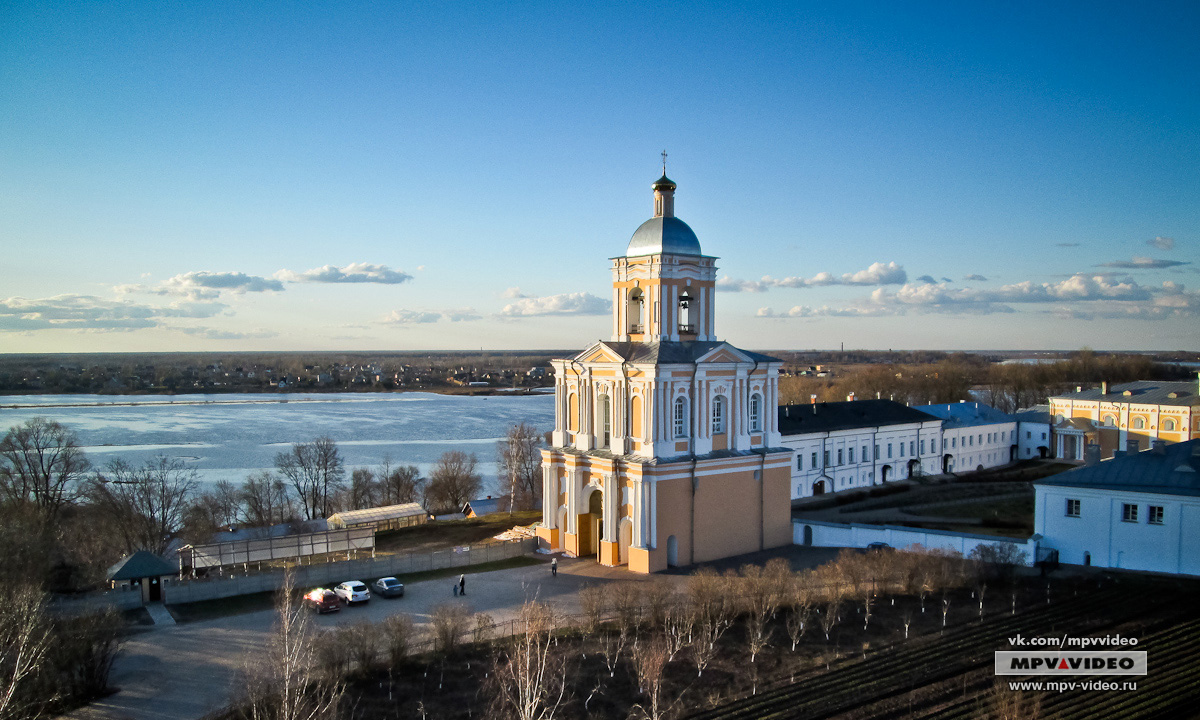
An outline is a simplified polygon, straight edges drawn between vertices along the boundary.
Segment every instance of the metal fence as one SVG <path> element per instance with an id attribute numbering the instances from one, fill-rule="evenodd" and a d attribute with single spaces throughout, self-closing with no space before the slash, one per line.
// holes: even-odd
<path id="1" fill-rule="evenodd" d="M 179 550 L 181 566 L 199 569 L 286 559 L 360 550 L 374 550 L 375 527 L 369 526 L 294 535 L 202 545 L 187 546 Z"/>
<path id="2" fill-rule="evenodd" d="M 296 566 L 293 570 L 297 587 L 314 587 L 356 579 L 372 578 L 467 566 L 503 560 L 527 554 L 537 549 L 536 538 L 486 543 L 433 552 L 399 554 Z M 234 572 L 215 577 L 199 578 L 166 579 L 163 586 L 164 603 L 176 604 L 223 598 L 276 590 L 282 585 L 283 572 L 280 568 L 256 573 L 247 566 L 242 573 Z"/>

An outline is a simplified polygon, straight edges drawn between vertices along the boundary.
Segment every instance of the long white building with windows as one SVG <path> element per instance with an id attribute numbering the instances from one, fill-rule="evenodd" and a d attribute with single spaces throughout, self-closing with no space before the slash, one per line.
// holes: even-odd
<path id="1" fill-rule="evenodd" d="M 782 446 L 795 451 L 791 481 L 792 499 L 869 486 L 922 474 L 935 474 L 939 472 L 941 420 L 892 400 L 862 400 L 858 401 L 781 406 L 778 411 L 778 423 Z"/>

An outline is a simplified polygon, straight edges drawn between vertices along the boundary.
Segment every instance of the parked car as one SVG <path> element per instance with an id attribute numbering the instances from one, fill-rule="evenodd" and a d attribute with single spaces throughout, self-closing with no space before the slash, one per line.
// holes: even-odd
<path id="1" fill-rule="evenodd" d="M 341 600 L 347 604 L 365 603 L 369 601 L 371 596 L 370 592 L 365 584 L 359 581 L 348 581 L 340 584 L 334 588 L 334 592 Z"/>
<path id="2" fill-rule="evenodd" d="M 888 543 L 882 542 L 871 542 L 867 547 L 867 551 L 880 552 L 889 551 L 893 549 Z"/>
<path id="3" fill-rule="evenodd" d="M 313 608 L 318 613 L 338 612 L 341 608 L 341 603 L 339 597 L 331 590 L 324 588 L 318 588 L 306 593 L 303 599 L 305 605 Z"/>
<path id="4" fill-rule="evenodd" d="M 404 585 L 398 581 L 395 577 L 385 577 L 377 580 L 372 584 L 375 593 L 385 597 L 404 597 Z"/>

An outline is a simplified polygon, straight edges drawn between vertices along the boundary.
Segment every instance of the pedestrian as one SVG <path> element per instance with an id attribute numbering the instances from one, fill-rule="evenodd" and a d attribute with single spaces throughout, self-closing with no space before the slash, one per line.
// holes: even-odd
<path id="1" fill-rule="evenodd" d="M 551 563 L 551 567 L 552 575 L 556 577 L 557 571 L 557 558 L 553 558 Z"/>
<path id="2" fill-rule="evenodd" d="M 459 594 L 459 587 L 457 583 L 456 583 L 454 584 L 453 585 L 453 594 L 456 598 Z"/>
<path id="3" fill-rule="evenodd" d="M 465 596 L 465 574 L 460 574 L 459 583 L 459 595 Z"/>

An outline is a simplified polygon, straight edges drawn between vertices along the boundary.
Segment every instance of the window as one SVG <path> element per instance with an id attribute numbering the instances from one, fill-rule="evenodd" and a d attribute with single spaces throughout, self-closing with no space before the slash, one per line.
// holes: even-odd
<path id="1" fill-rule="evenodd" d="M 909 454 L 916 456 L 916 441 L 910 441 L 909 446 Z"/>
<path id="2" fill-rule="evenodd" d="M 931 439 L 930 443 L 931 453 L 936 453 L 937 451 L 937 440 L 935 439 Z"/>
<path id="3" fill-rule="evenodd" d="M 1047 433 L 1046 432 L 1042 432 L 1041 434 L 1041 438 L 1044 442 L 1045 441 L 1047 437 Z"/>
<path id="4" fill-rule="evenodd" d="M 957 445 L 957 436 L 951 438 L 951 447 L 956 449 Z"/>
<path id="5" fill-rule="evenodd" d="M 750 402 L 750 430 L 753 432 L 761 432 L 762 428 L 762 396 L 756 393 L 751 395 Z"/>
<path id="6" fill-rule="evenodd" d="M 723 396 L 717 396 L 713 399 L 712 410 L 712 435 L 724 434 L 726 430 L 724 412 L 724 400 Z"/>
<path id="7" fill-rule="evenodd" d="M 876 460 L 880 459 L 880 447 L 877 443 L 874 447 L 874 459 Z"/>
<path id="8" fill-rule="evenodd" d="M 798 453 L 796 461 L 796 470 L 803 470 L 803 460 L 802 455 Z"/>
<path id="9" fill-rule="evenodd" d="M 1155 506 L 1151 505 L 1148 509 L 1148 517 L 1147 522 L 1150 524 L 1159 525 L 1163 524 L 1164 509 L 1163 506 Z"/>
<path id="10" fill-rule="evenodd" d="M 811 453 L 811 458 L 810 469 L 817 469 L 817 454 L 815 451 Z"/>
<path id="11" fill-rule="evenodd" d="M 607 394 L 602 394 L 599 399 L 599 411 L 601 415 L 600 421 L 601 429 L 600 447 L 609 447 L 611 435 L 612 423 L 611 403 L 610 398 Z"/>
<path id="12" fill-rule="evenodd" d="M 921 442 L 921 453 L 922 455 L 926 454 L 926 440 L 922 439 Z"/>
<path id="13" fill-rule="evenodd" d="M 1027 431 L 1027 439 L 1031 439 L 1032 438 L 1032 434 L 1031 431 Z"/>
<path id="14" fill-rule="evenodd" d="M 830 450 L 823 450 L 823 467 L 828 467 L 830 464 Z"/>
<path id="15" fill-rule="evenodd" d="M 1138 506 L 1135 504 L 1122 504 L 1122 521 L 1127 522 L 1136 523 L 1138 520 Z"/>
<path id="16" fill-rule="evenodd" d="M 978 440 L 981 445 L 983 444 L 983 435 L 981 432 L 978 436 Z"/>
<path id="17" fill-rule="evenodd" d="M 688 433 L 688 424 L 687 399 L 680 397 L 674 401 L 673 421 L 674 429 L 674 436 L 678 438 L 686 437 Z"/>
<path id="18" fill-rule="evenodd" d="M 1081 501 L 1077 499 L 1066 499 L 1066 511 L 1065 513 L 1066 517 L 1079 518 L 1081 513 Z"/>
<path id="19" fill-rule="evenodd" d="M 1174 431 L 1176 428 L 1175 421 L 1172 419 L 1166 419 L 1162 421 L 1162 430 L 1167 431 Z"/>
<path id="20" fill-rule="evenodd" d="M 855 461 L 854 447 L 848 447 L 848 462 L 853 465 Z"/>
<path id="21" fill-rule="evenodd" d="M 869 446 L 862 446 L 862 450 L 861 457 L 863 462 L 868 461 L 869 457 Z"/>
<path id="22" fill-rule="evenodd" d="M 905 442 L 901 441 L 898 449 L 899 457 L 904 457 L 905 453 Z"/>
<path id="23" fill-rule="evenodd" d="M 844 451 L 840 447 L 837 451 L 837 465 L 840 466 L 844 464 Z"/>
<path id="24" fill-rule="evenodd" d="M 1140 417 L 1134 419 L 1133 424 L 1133 429 L 1145 429 L 1145 420 Z"/>
<path id="25" fill-rule="evenodd" d="M 889 459 L 892 458 L 893 454 L 893 443 L 888 443 L 887 446 L 887 456 Z"/>
<path id="26" fill-rule="evenodd" d="M 1103 425 L 1106 427 L 1115 427 L 1116 423 L 1116 418 L 1112 415 L 1106 415 L 1103 419 Z"/>

